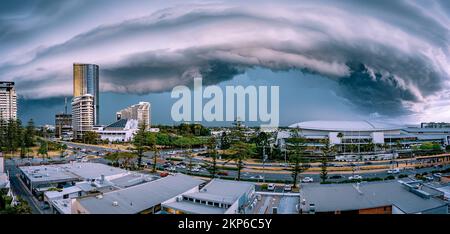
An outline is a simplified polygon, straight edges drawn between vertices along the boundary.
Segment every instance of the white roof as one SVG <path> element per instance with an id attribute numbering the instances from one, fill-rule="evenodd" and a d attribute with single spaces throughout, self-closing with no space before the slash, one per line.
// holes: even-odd
<path id="1" fill-rule="evenodd" d="M 71 214 L 71 199 L 61 199 L 57 200 L 53 200 L 52 202 L 54 206 L 57 209 L 63 214 Z"/>
<path id="2" fill-rule="evenodd" d="M 8 188 L 9 186 L 9 182 L 8 175 L 5 173 L 0 173 L 0 188 Z"/>
<path id="3" fill-rule="evenodd" d="M 292 128 L 296 128 L 312 130 L 336 131 L 373 131 L 394 130 L 399 130 L 404 127 L 390 124 L 376 122 L 362 121 L 307 121 L 305 122 L 301 122 L 293 124 L 288 127 Z"/>
<path id="4" fill-rule="evenodd" d="M 75 193 L 82 191 L 79 187 L 75 186 L 73 186 L 65 188 L 60 191 L 46 191 L 45 194 L 49 199 L 53 199 L 58 197 L 62 197 L 63 195 Z"/>
<path id="5" fill-rule="evenodd" d="M 226 203 L 231 205 L 239 199 L 245 194 L 254 189 L 254 184 L 249 182 L 235 181 L 226 180 L 218 179 L 213 179 L 204 187 L 198 192 L 186 194 L 184 194 L 185 197 L 189 197 L 207 201 L 216 202 Z"/>
<path id="6" fill-rule="evenodd" d="M 193 177 L 182 174 L 177 174 L 172 176 L 168 176 L 157 180 L 145 183 L 127 188 L 103 194 L 101 198 L 97 197 L 88 197 L 77 199 L 80 204 L 91 214 L 133 214 L 141 212 L 152 207 L 188 191 L 205 182 L 204 181 Z"/>
<path id="7" fill-rule="evenodd" d="M 29 179 L 33 182 L 67 181 L 83 179 L 95 179 L 101 177 L 101 175 L 108 176 L 117 175 L 127 173 L 127 171 L 122 169 L 113 167 L 99 163 L 82 162 L 80 163 L 76 162 L 74 163 L 49 165 L 29 166 L 19 167 Z"/>

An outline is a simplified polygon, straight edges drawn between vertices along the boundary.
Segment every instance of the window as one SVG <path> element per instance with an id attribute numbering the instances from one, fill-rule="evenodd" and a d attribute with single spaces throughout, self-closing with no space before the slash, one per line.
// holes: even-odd
<path id="1" fill-rule="evenodd" d="M 68 199 L 69 198 L 69 194 L 65 194 L 64 196 L 63 194 L 63 199 Z"/>

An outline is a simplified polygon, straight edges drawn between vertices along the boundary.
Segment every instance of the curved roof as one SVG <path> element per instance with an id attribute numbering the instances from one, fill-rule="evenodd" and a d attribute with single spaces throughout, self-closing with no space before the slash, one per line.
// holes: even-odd
<path id="1" fill-rule="evenodd" d="M 362 121 L 305 121 L 307 122 L 302 122 L 290 125 L 289 128 L 296 128 L 312 130 L 336 131 L 373 131 L 394 130 L 399 130 L 403 128 L 402 126 L 388 124 L 376 122 Z"/>

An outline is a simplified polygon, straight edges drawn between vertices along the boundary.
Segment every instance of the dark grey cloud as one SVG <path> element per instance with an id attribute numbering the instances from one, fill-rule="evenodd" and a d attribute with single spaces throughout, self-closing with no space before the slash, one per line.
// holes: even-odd
<path id="1" fill-rule="evenodd" d="M 340 87 L 337 93 L 362 109 L 388 115 L 397 115 L 416 111 L 415 104 L 424 104 L 449 89 L 450 62 L 450 15 L 448 1 L 345 1 L 288 1 L 272 2 L 264 1 L 240 3 L 234 1 L 210 4 L 186 4 L 182 6 L 161 6 L 159 11 L 144 17 L 129 17 L 121 22 L 96 25 L 63 42 L 36 48 L 33 53 L 24 52 L 29 59 L 22 63 L 13 64 L 7 60 L 0 64 L 0 74 L 16 79 L 24 97 L 35 98 L 58 96 L 70 91 L 71 62 L 91 62 L 100 64 L 103 91 L 143 94 L 166 91 L 177 85 L 191 83 L 193 72 L 202 74 L 207 84 L 215 84 L 242 73 L 248 68 L 261 67 L 276 71 L 285 70 L 299 70 L 327 77 L 337 81 Z M 92 8 L 100 12 L 100 7 L 95 3 Z M 119 7 L 124 3 L 112 2 Z M 59 85 L 64 88 L 54 90 Z"/>

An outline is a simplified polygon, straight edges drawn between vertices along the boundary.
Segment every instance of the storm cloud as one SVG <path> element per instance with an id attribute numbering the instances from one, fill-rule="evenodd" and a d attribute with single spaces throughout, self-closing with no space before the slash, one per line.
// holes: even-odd
<path id="1" fill-rule="evenodd" d="M 81 7 L 81 3 L 56 5 L 51 8 L 36 8 L 18 19 L 0 15 L 0 25 L 15 25 L 0 30 L 0 50 L 3 54 L 0 64 L 0 78 L 16 81 L 20 96 L 32 99 L 71 95 L 71 67 L 74 62 L 96 63 L 100 65 L 102 91 L 142 94 L 167 91 L 177 85 L 191 83 L 194 74 L 202 74 L 206 84 L 215 84 L 245 72 L 247 68 L 262 67 L 276 71 L 297 70 L 320 75 L 335 80 L 341 88 L 335 92 L 363 110 L 388 115 L 413 114 L 448 96 L 450 72 L 450 4 L 446 1 L 331 1 L 248 1 L 241 3 L 234 1 L 182 4 L 157 2 L 152 5 L 142 1 L 109 1 L 109 5 L 124 11 L 113 18 L 108 12 L 108 8 L 102 9 L 102 1 L 89 5 L 90 10 L 84 15 L 69 14 L 64 21 L 64 12 L 71 12 Z M 58 35 L 53 38 L 39 32 L 42 22 L 46 22 L 48 35 Z M 9 35 L 23 35 L 27 42 L 14 42 Z M 78 22 L 89 22 L 90 26 L 64 27 Z M 50 9 L 59 13 L 47 18 L 43 13 Z"/>

